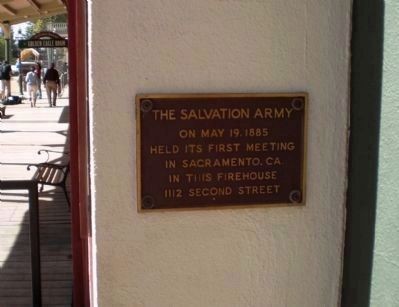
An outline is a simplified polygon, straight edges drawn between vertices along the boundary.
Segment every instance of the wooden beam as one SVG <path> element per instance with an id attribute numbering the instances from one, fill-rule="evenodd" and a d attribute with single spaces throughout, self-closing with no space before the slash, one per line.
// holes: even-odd
<path id="1" fill-rule="evenodd" d="M 0 6 L 0 20 L 4 22 L 4 21 L 8 21 L 12 25 L 28 21 L 34 21 L 45 16 L 47 17 L 67 13 L 67 8 L 64 6 L 59 4 L 58 1 L 59 0 L 46 3 L 41 3 L 36 0 L 34 1 L 40 4 L 40 12 L 36 12 L 32 6 L 27 6 L 16 11 L 17 15 L 10 15 L 6 10 L 2 10 Z M 1 1 L 5 0 L 0 0 L 0 4 L 1 6 Z M 65 2 L 68 3 L 68 1 Z"/>
<path id="2" fill-rule="evenodd" d="M 13 16 L 16 16 L 17 15 L 17 11 L 13 9 L 11 9 L 8 5 L 4 4 L 0 4 L 0 8 L 1 8 L 9 14 Z"/>
<path id="3" fill-rule="evenodd" d="M 28 3 L 33 7 L 36 12 L 41 13 L 40 9 L 40 5 L 35 1 L 37 0 L 27 0 Z"/>

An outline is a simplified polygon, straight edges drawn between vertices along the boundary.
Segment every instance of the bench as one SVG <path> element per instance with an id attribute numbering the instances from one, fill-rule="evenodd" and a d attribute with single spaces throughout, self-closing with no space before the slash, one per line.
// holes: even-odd
<path id="1" fill-rule="evenodd" d="M 50 152 L 57 153 L 69 154 L 70 153 L 48 150 L 39 150 L 38 154 L 47 153 L 47 158 L 46 162 L 42 163 L 34 164 L 29 164 L 26 169 L 30 170 L 32 166 L 38 168 L 34 175 L 33 180 L 40 184 L 41 184 L 40 192 L 42 192 L 45 185 L 49 185 L 62 188 L 68 204 L 69 209 L 70 207 L 70 201 L 66 185 L 68 175 L 70 171 L 70 166 L 69 162 L 65 164 L 60 163 L 60 164 L 49 162 L 50 155 L 49 154 Z"/>

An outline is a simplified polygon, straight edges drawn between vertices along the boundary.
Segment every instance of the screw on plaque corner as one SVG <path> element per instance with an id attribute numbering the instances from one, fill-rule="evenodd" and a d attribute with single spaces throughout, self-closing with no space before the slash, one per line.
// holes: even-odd
<path id="1" fill-rule="evenodd" d="M 297 97 L 292 100 L 291 105 L 293 109 L 299 111 L 303 109 L 304 107 L 304 99 L 299 97 Z"/>
<path id="2" fill-rule="evenodd" d="M 147 195 L 142 198 L 142 208 L 145 209 L 153 209 L 155 206 L 155 202 L 153 197 Z"/>
<path id="3" fill-rule="evenodd" d="M 302 195 L 301 191 L 297 190 L 292 190 L 289 194 L 289 199 L 291 203 L 300 203 L 302 199 Z"/>
<path id="4" fill-rule="evenodd" d="M 140 105 L 142 112 L 145 112 L 146 113 L 152 110 L 153 106 L 153 104 L 152 100 L 148 99 L 145 99 L 141 101 L 141 105 Z"/>

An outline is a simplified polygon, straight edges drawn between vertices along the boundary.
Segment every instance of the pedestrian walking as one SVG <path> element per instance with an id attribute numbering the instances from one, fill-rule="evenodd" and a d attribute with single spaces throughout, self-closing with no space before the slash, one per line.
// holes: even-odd
<path id="1" fill-rule="evenodd" d="M 37 94 L 38 86 L 40 85 L 40 81 L 35 71 L 35 67 L 31 66 L 31 71 L 27 73 L 25 80 L 27 87 L 29 95 L 29 100 L 31 104 L 31 107 L 36 107 Z"/>
<path id="2" fill-rule="evenodd" d="M 57 92 L 59 88 L 60 84 L 59 74 L 57 70 L 55 68 L 55 64 L 51 62 L 51 67 L 47 70 L 43 79 L 43 82 L 45 85 L 50 107 L 55 106 L 56 106 Z"/>
<path id="3" fill-rule="evenodd" d="M 42 68 L 40 62 L 36 62 L 36 68 L 35 72 L 39 80 L 38 89 L 39 95 L 39 99 L 42 99 L 41 82 L 41 72 Z"/>
<path id="4" fill-rule="evenodd" d="M 5 61 L 4 61 L 2 66 L 1 69 L 1 73 L 0 77 L 1 83 L 1 93 L 2 99 L 4 99 L 11 96 L 11 67 L 7 60 Z M 6 92 L 7 90 L 7 94 Z"/>

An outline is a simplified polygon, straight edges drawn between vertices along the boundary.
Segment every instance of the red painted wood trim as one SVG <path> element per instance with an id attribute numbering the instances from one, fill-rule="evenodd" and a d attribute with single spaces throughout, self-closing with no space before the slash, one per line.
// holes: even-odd
<path id="1" fill-rule="evenodd" d="M 88 173 L 88 148 L 89 144 L 88 135 L 87 85 L 87 32 L 86 15 L 87 9 L 85 0 L 69 1 L 68 4 L 69 77 L 70 109 L 70 141 L 71 163 L 71 203 L 72 231 L 73 275 L 73 296 L 74 306 L 78 307 L 83 306 L 90 306 L 91 281 L 90 256 L 89 251 L 91 247 L 90 226 L 89 198 Z"/>

